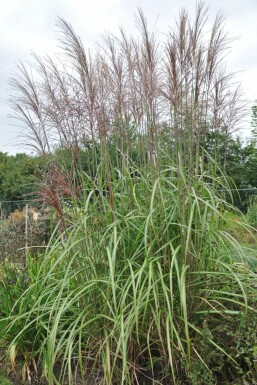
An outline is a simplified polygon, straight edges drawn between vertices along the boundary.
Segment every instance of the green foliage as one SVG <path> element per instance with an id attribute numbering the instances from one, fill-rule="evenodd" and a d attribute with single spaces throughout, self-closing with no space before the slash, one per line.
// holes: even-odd
<path id="1" fill-rule="evenodd" d="M 16 202 L 4 205 L 5 212 L 8 213 L 16 209 L 24 207 L 25 203 L 19 203 L 20 200 L 33 198 L 32 192 L 38 191 L 51 164 L 57 165 L 62 171 L 67 173 L 72 177 L 74 182 L 77 186 L 81 186 L 81 173 L 88 175 L 92 178 L 96 177 L 98 171 L 102 161 L 100 144 L 95 144 L 94 147 L 89 142 L 87 147 L 76 152 L 75 158 L 70 150 L 66 149 L 57 148 L 51 156 L 44 157 L 21 154 L 14 156 L 9 156 L 3 153 L 0 154 L 0 200 L 12 200 Z M 235 139 L 227 134 L 217 133 L 214 134 L 210 133 L 205 138 L 201 144 L 224 169 L 226 173 L 233 181 L 230 187 L 239 190 L 233 192 L 234 204 L 241 210 L 246 212 L 250 203 L 251 196 L 255 195 L 254 187 L 257 193 L 257 176 L 256 172 L 257 160 L 257 149 L 255 140 L 251 140 L 245 144 L 238 138 Z M 108 156 L 113 164 L 117 163 L 117 168 L 122 164 L 121 154 L 117 154 L 117 146 L 123 147 L 120 142 L 121 138 L 119 137 L 117 128 L 117 134 L 114 129 L 113 135 L 109 138 L 108 149 Z M 140 153 L 137 143 L 138 139 L 132 127 L 128 130 L 130 149 L 130 158 L 136 166 L 140 167 L 140 163 L 144 157 L 144 152 Z M 168 140 L 162 130 L 161 134 L 163 146 Z M 175 151 L 174 143 L 170 145 L 169 151 Z"/>
<path id="2" fill-rule="evenodd" d="M 0 319 L 0 344 L 12 366 L 22 361 L 25 375 L 36 362 L 42 375 L 50 385 L 73 384 L 89 379 L 105 385 L 129 385 L 149 383 L 163 385 L 177 384 L 225 385 L 243 380 L 252 382 L 256 374 L 255 360 L 256 350 L 257 277 L 252 259 L 234 235 L 242 230 L 257 234 L 246 222 L 230 219 L 242 215 L 231 203 L 233 182 L 226 179 L 222 170 L 234 178 L 247 169 L 247 180 L 236 181 L 237 187 L 256 182 L 252 169 L 257 157 L 254 142 L 244 147 L 239 140 L 231 140 L 227 132 L 241 117 L 240 92 L 233 88 L 228 93 L 230 77 L 224 74 L 222 61 L 228 41 L 222 26 L 222 15 L 218 14 L 211 33 L 204 31 L 205 9 L 202 2 L 198 5 L 195 22 L 191 22 L 185 11 L 181 12 L 180 19 L 164 44 L 158 44 L 154 34 L 149 33 L 143 13 L 139 11 L 140 37 L 134 40 L 122 33 L 120 38 L 107 37 L 104 50 L 89 56 L 67 21 L 59 20 L 66 63 L 61 73 L 50 58 L 42 59 L 35 56 L 36 64 L 30 72 L 21 63 L 18 77 L 11 80 L 12 86 L 21 93 L 11 101 L 15 114 L 30 129 L 26 135 L 34 148 L 44 155 L 55 148 L 40 193 L 59 215 L 60 224 L 53 234 L 43 256 L 27 259 L 25 269 L 18 270 L 8 263 L 4 268 L 1 287 L 3 313 Z"/>
<path id="3" fill-rule="evenodd" d="M 197 338 L 195 353 L 191 362 L 190 369 L 190 378 L 193 385 L 213 385 L 217 384 L 222 385 L 234 384 L 241 385 L 249 383 L 253 385 L 257 375 L 257 315 L 249 316 L 245 314 L 236 313 L 233 315 L 227 314 L 223 316 L 208 314 L 203 322 L 203 339 Z M 225 351 L 218 349 L 209 342 L 210 338 L 214 338 L 216 343 Z M 228 282 L 227 290 L 234 290 L 238 294 L 238 289 L 235 285 L 230 286 Z M 219 286 L 220 277 L 217 277 L 213 280 L 212 285 Z M 253 302 L 249 296 L 249 305 L 256 308 L 256 298 Z M 206 287 L 208 292 L 211 281 L 206 281 Z M 228 355 L 235 358 L 236 363 L 228 359 Z M 238 269 L 244 268 L 241 264 Z"/>
<path id="4" fill-rule="evenodd" d="M 209 152 L 223 170 L 231 179 L 231 189 L 234 189 L 233 194 L 233 204 L 246 214 L 251 197 L 257 194 L 257 176 L 256 172 L 257 162 L 257 149 L 255 140 L 249 140 L 248 142 L 244 143 L 239 137 L 235 138 L 226 134 L 218 133 L 207 134 L 202 144 L 208 153 Z"/>
<path id="5" fill-rule="evenodd" d="M 220 188 L 225 189 L 229 187 L 224 177 L 208 177 L 205 171 L 192 178 L 186 169 L 173 165 L 156 175 L 142 168 L 138 179 L 132 178 L 129 166 L 120 179 L 114 180 L 112 185 L 113 201 L 108 196 L 96 197 L 92 200 L 94 188 L 81 205 L 81 209 L 67 212 L 69 226 L 61 236 L 50 244 L 42 261 L 28 260 L 29 284 L 26 290 L 22 289 L 15 302 L 10 301 L 10 315 L 1 321 L 2 345 L 8 348 L 9 356 L 14 362 L 22 353 L 27 364 L 35 357 L 43 364 L 43 374 L 50 383 L 64 383 L 64 378 L 75 384 L 73 365 L 78 366 L 77 379 L 88 373 L 105 383 L 134 384 L 138 380 L 141 384 L 149 378 L 161 384 L 192 380 L 201 372 L 202 384 L 212 384 L 218 375 L 215 371 L 228 368 L 232 378 L 237 380 L 237 375 L 253 355 L 248 345 L 238 345 L 239 340 L 227 337 L 228 346 L 224 345 L 223 329 L 233 333 L 242 339 L 240 332 L 241 322 L 231 324 L 232 319 L 256 318 L 256 290 L 257 278 L 247 264 L 247 258 L 238 242 L 226 233 L 226 220 L 220 208 L 233 210 L 217 192 Z M 248 365 L 245 375 L 249 377 L 253 368 Z M 207 360 L 208 372 L 201 365 L 202 360 Z M 238 268 L 238 259 L 243 263 L 244 268 Z M 56 373 L 58 363 L 62 368 Z M 212 346 L 212 354 L 206 357 Z M 221 319 L 224 327 L 220 330 Z"/>
<path id="6" fill-rule="evenodd" d="M 0 373 L 0 385 L 13 385 L 13 382 L 4 375 L 5 374 Z"/>
<path id="7" fill-rule="evenodd" d="M 0 263 L 0 286 L 1 296 L 0 301 L 1 317 L 8 317 L 13 310 L 13 306 L 28 286 L 28 275 L 27 271 L 24 266 L 16 263 L 10 262 L 6 259 Z"/>
<path id="8" fill-rule="evenodd" d="M 257 228 L 257 197 L 253 197 L 251 200 L 251 202 L 248 208 L 247 217 L 249 222 L 253 227 Z"/>
<path id="9" fill-rule="evenodd" d="M 231 141 L 230 147 L 232 147 L 230 153 L 228 153 L 227 161 L 226 170 L 228 174 L 234 181 L 236 186 L 239 190 L 238 196 L 236 193 L 234 194 L 235 204 L 242 210 L 246 212 L 250 202 L 250 197 L 257 194 L 254 190 L 256 188 L 257 190 L 257 177 L 256 173 L 257 157 L 257 148 L 254 141 L 249 141 L 246 145 L 242 145 L 238 139 L 236 143 Z M 246 191 L 240 191 L 240 189 L 246 189 Z"/>
<path id="10" fill-rule="evenodd" d="M 20 200 L 28 199 L 29 200 L 33 199 L 34 195 L 31 194 L 36 191 L 38 187 L 37 184 L 38 179 L 42 180 L 42 174 L 47 160 L 38 156 L 34 157 L 26 154 L 19 153 L 14 156 L 8 155 L 5 153 L 0 153 L 0 201 L 4 200 L 11 201 L 16 201 L 17 203 L 2 205 L 2 207 L 7 214 L 15 209 L 24 207 L 25 203 L 19 203 Z"/>

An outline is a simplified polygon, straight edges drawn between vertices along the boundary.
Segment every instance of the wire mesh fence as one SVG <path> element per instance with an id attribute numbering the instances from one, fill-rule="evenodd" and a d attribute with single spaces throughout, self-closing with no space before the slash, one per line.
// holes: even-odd
<path id="1" fill-rule="evenodd" d="M 2 201 L 0 204 L 0 261 L 6 258 L 15 261 L 24 262 L 27 253 L 34 254 L 43 249 L 49 239 L 51 232 L 51 210 L 46 207 L 41 207 L 37 202 L 31 201 Z"/>

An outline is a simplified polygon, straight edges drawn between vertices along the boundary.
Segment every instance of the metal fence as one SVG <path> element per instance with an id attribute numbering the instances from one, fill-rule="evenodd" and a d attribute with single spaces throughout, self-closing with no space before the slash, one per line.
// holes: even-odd
<path id="1" fill-rule="evenodd" d="M 51 233 L 50 219 L 51 215 L 50 211 L 41 207 L 33 201 L 0 201 L 0 261 L 6 258 L 16 261 L 22 262 L 28 253 L 32 254 L 36 253 L 44 248 L 48 241 Z"/>

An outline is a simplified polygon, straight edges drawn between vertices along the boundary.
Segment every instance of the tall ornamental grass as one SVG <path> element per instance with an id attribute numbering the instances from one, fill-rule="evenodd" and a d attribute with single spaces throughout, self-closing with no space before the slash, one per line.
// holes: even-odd
<path id="1" fill-rule="evenodd" d="M 30 285 L 20 296 L 11 311 L 5 326 L 4 335 L 13 364 L 21 352 L 25 353 L 27 365 L 36 360 L 49 384 L 75 384 L 79 380 L 87 384 L 90 378 L 100 384 L 140 384 L 144 383 L 167 384 L 179 384 L 190 379 L 195 374 L 191 364 L 197 360 L 203 372 L 210 370 L 208 357 L 202 356 L 198 348 L 203 344 L 225 357 L 235 372 L 240 368 L 235 355 L 226 352 L 226 347 L 210 333 L 206 334 L 206 319 L 227 325 L 232 322 L 247 323 L 249 318 L 256 317 L 256 275 L 250 268 L 242 248 L 226 231 L 227 220 L 223 213 L 232 208 L 217 191 L 228 189 L 225 177 L 213 177 L 204 172 L 196 173 L 193 179 L 180 165 L 171 165 L 153 177 L 148 171 L 137 170 L 139 177 L 131 176 L 131 166 L 113 184 L 114 204 L 111 208 L 109 197 L 96 197 L 94 188 L 80 207 L 72 206 L 65 212 L 70 225 L 61 236 L 49 244 L 41 264 L 31 277 Z M 198 384 L 204 384 L 198 377 Z"/>
<path id="2" fill-rule="evenodd" d="M 54 207 L 60 218 L 60 227 L 55 232 L 41 259 L 28 259 L 28 285 L 21 290 L 15 289 L 11 301 L 8 296 L 8 283 L 2 290 L 7 315 L 0 319 L 2 346 L 8 349 L 8 356 L 14 366 L 22 357 L 24 377 L 29 377 L 34 366 L 52 384 L 88 384 L 93 381 L 97 384 L 175 384 L 212 385 L 237 379 L 244 371 L 249 378 L 252 374 L 255 341 L 246 358 L 237 347 L 235 338 L 230 338 L 256 319 L 256 275 L 243 249 L 228 230 L 231 216 L 225 213 L 236 211 L 229 201 L 231 196 L 229 184 L 222 172 L 221 157 L 215 135 L 223 132 L 227 141 L 243 114 L 240 90 L 231 83 L 232 76 L 226 74 L 223 59 L 230 41 L 223 29 L 223 15 L 218 13 L 211 30 L 206 31 L 206 9 L 200 2 L 193 22 L 183 10 L 175 27 L 158 44 L 157 33 L 150 33 L 142 11 L 138 16 L 139 37 L 128 37 L 122 29 L 119 38 L 108 35 L 100 48 L 88 53 L 67 21 L 59 20 L 61 46 L 64 50 L 61 61 L 34 56 L 34 63 L 29 71 L 25 65 L 20 65 L 18 74 L 11 81 L 17 94 L 12 100 L 15 115 L 28 129 L 23 132 L 27 143 L 39 153 L 49 155 L 57 148 L 64 156 L 61 169 L 55 162 L 49 168 L 41 192 L 44 202 Z M 203 148 L 211 135 L 213 160 Z M 247 229 L 247 225 L 236 222 L 235 226 Z"/>

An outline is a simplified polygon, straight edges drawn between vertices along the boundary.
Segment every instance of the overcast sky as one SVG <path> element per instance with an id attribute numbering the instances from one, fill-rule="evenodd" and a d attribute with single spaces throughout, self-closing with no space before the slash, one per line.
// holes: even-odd
<path id="1" fill-rule="evenodd" d="M 119 26 L 123 26 L 127 32 L 133 32 L 135 15 L 138 6 L 142 8 L 150 26 L 157 22 L 156 26 L 159 32 L 167 31 L 167 25 L 172 25 L 181 7 L 186 7 L 193 18 L 196 3 L 192 0 L 0 0 L 0 30 L 1 34 L 0 49 L 1 54 L 0 69 L 0 151 L 12 153 L 24 150 L 14 145 L 13 140 L 17 134 L 16 123 L 6 117 L 10 112 L 7 101 L 11 93 L 8 84 L 10 73 L 14 71 L 19 60 L 24 61 L 29 61 L 31 51 L 40 54 L 49 53 L 53 54 L 58 53 L 56 38 L 57 30 L 55 25 L 57 16 L 61 16 L 72 24 L 74 29 L 82 39 L 85 46 L 91 45 L 98 41 L 104 31 L 117 32 Z M 249 109 L 257 97 L 257 0 L 213 0 L 205 3 L 210 6 L 209 15 L 209 22 L 212 22 L 217 11 L 222 9 L 227 17 L 226 24 L 226 29 L 230 36 L 240 38 L 233 42 L 231 52 L 227 59 L 227 67 L 229 71 L 239 71 L 237 79 L 241 81 L 246 96 L 249 100 Z"/>

